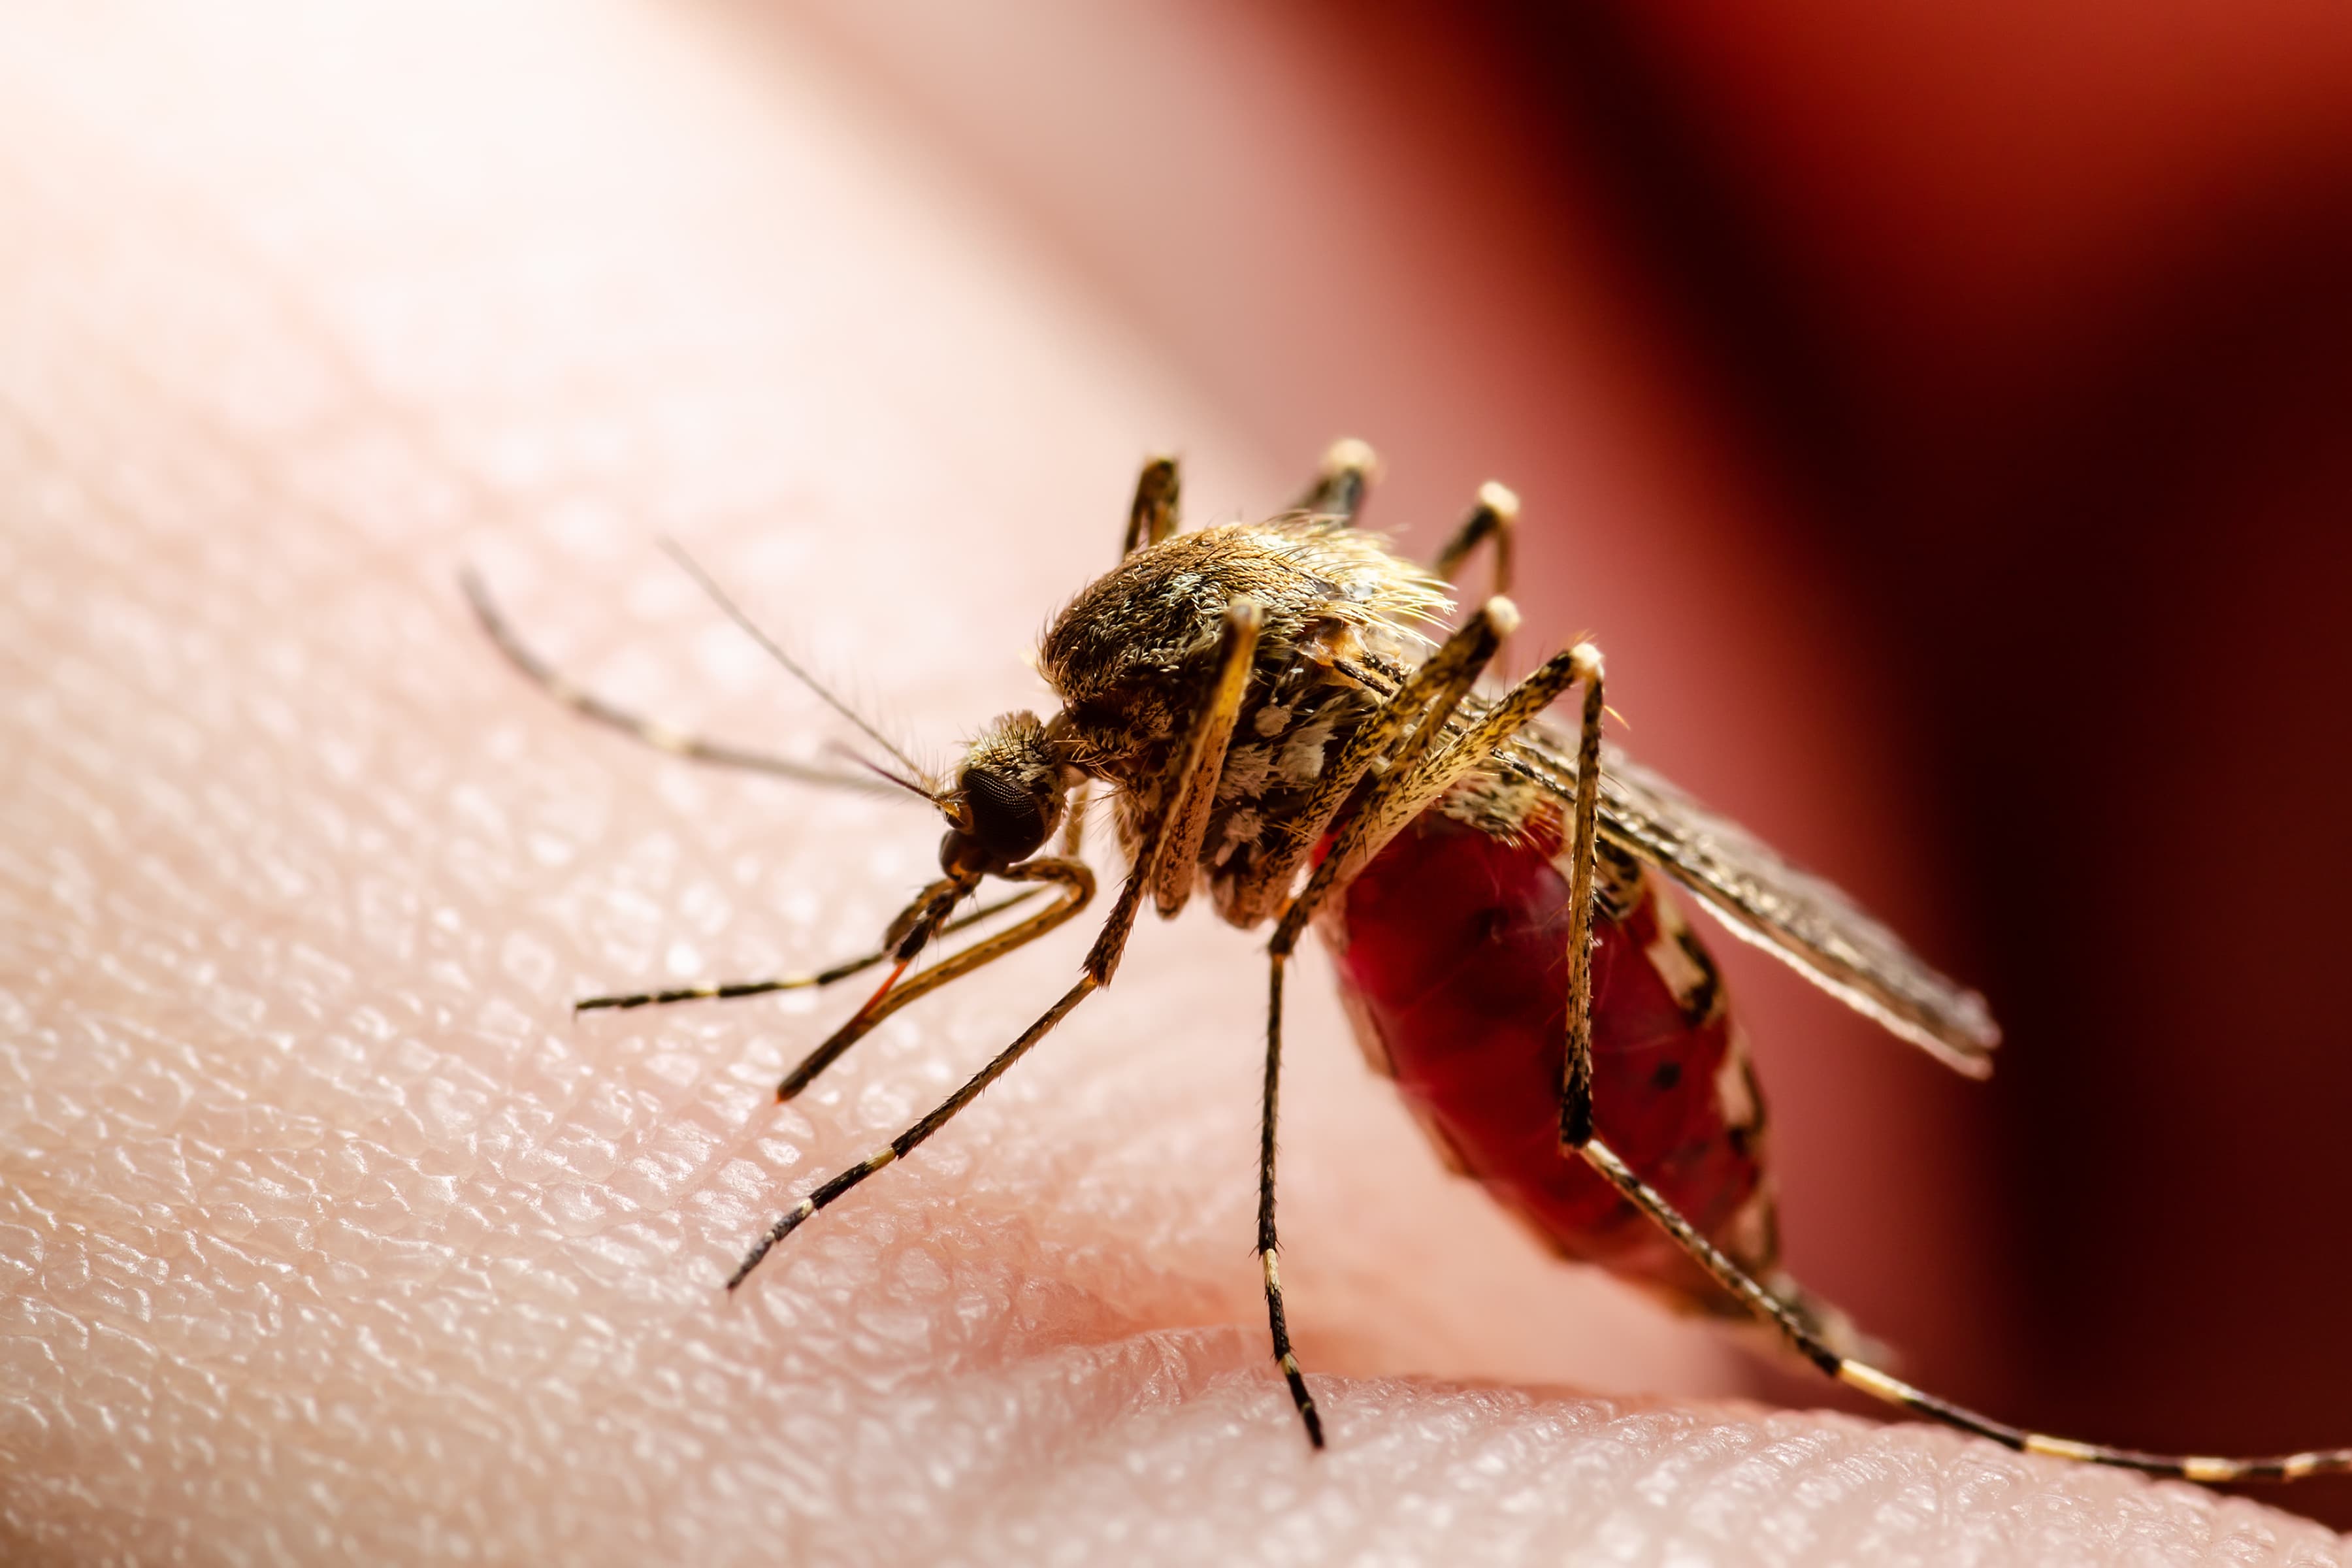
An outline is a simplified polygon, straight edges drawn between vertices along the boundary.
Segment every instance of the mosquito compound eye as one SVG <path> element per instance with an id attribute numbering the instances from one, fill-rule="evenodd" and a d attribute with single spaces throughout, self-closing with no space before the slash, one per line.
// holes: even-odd
<path id="1" fill-rule="evenodd" d="M 1048 831 L 1048 803 L 1022 784 L 995 772 L 971 768 L 961 774 L 960 784 L 970 816 L 969 836 L 1005 864 L 1026 858 L 1042 845 Z"/>

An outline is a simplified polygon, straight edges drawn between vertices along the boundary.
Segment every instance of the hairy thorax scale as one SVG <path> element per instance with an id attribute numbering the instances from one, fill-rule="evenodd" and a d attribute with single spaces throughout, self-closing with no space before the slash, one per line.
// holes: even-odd
<path id="1" fill-rule="evenodd" d="M 1059 758 L 1116 789 L 1112 816 L 1122 847 L 1131 858 L 1160 804 L 1153 793 L 1202 690 L 1213 676 L 1227 606 L 1240 597 L 1254 600 L 1265 616 L 1252 681 L 1220 776 L 1198 867 L 1201 884 L 1223 918 L 1247 929 L 1264 921 L 1290 889 L 1271 884 L 1265 870 L 1326 765 L 1379 701 L 1354 672 L 1371 660 L 1407 661 L 1426 647 L 1415 627 L 1451 607 L 1443 584 L 1389 552 L 1374 537 L 1317 518 L 1219 526 L 1180 535 L 1141 552 L 1084 591 L 1056 618 L 1043 642 L 1038 668 L 1065 705 L 1045 730 Z"/>

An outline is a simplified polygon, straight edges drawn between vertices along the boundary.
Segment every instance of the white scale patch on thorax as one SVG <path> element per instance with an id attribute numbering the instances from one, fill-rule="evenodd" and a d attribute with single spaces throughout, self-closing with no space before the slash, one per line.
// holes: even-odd
<path id="1" fill-rule="evenodd" d="M 1326 751 L 1332 732 L 1328 718 L 1319 717 L 1303 726 L 1289 738 L 1276 759 L 1276 771 L 1285 782 L 1296 787 L 1313 783 L 1321 774 Z"/>
<path id="2" fill-rule="evenodd" d="M 1263 793 L 1278 763 L 1273 744 L 1235 745 L 1228 752 L 1216 784 L 1215 798 L 1220 805 L 1255 800 Z"/>
<path id="3" fill-rule="evenodd" d="M 1246 806 L 1233 811 L 1223 825 L 1218 844 L 1209 856 L 1213 865 L 1223 868 L 1239 848 L 1257 843 L 1265 826 L 1260 812 Z"/>

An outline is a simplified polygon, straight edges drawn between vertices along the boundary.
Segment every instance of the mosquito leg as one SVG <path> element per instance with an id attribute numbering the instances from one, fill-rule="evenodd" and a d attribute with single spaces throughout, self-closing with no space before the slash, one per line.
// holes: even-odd
<path id="1" fill-rule="evenodd" d="M 2016 1450 L 2212 1484 L 2294 1479 L 2315 1474 L 2352 1472 L 2352 1447 L 2258 1458 L 2229 1458 L 2161 1454 L 2109 1447 L 2038 1434 L 2003 1423 L 1922 1391 L 1860 1360 L 1840 1354 L 1813 1333 L 1787 1303 L 1745 1272 L 1634 1173 L 1601 1141 L 1591 1138 L 1577 1152 L 1601 1175 L 1664 1229 L 1696 1262 L 1761 1320 L 1777 1328 L 1799 1352 L 1827 1374 L 1874 1397 L 1991 1440 Z"/>
<path id="2" fill-rule="evenodd" d="M 1492 599 L 1364 723 L 1309 802 L 1310 844 L 1330 820 L 1339 843 L 1345 843 L 1359 820 L 1380 814 L 1384 795 L 1417 774 L 1420 763 L 1444 733 L 1453 711 L 1517 618 L 1507 600 Z M 1290 1341 L 1279 1274 L 1276 1205 L 1276 1171 L 1284 986 L 1286 965 L 1307 919 L 1338 885 L 1319 873 L 1284 914 L 1268 944 L 1269 981 L 1265 1068 L 1262 1108 L 1257 1238 L 1273 1350 L 1311 1444 L 1319 1449 L 1324 1444 L 1320 1420 Z M 1395 750 L 1389 770 L 1368 792 L 1351 798 L 1352 786 L 1374 755 Z M 1294 859 L 1277 885 L 1286 888 L 1297 864 Z"/>
<path id="3" fill-rule="evenodd" d="M 1177 458 L 1163 455 L 1148 459 L 1139 474 L 1121 552 L 1122 560 L 1142 548 L 1160 543 L 1175 533 L 1180 527 L 1181 476 Z"/>
<path id="4" fill-rule="evenodd" d="M 1190 726 L 1178 773 L 1176 793 L 1163 805 L 1150 881 L 1156 906 L 1162 918 L 1171 918 L 1182 910 L 1198 879 L 1198 860 L 1220 774 L 1242 707 L 1264 615 L 1254 600 L 1237 599 L 1227 607 L 1217 672 L 1205 701 Z"/>
<path id="5" fill-rule="evenodd" d="M 1055 903 L 1013 927 L 979 940 L 926 970 L 906 984 L 887 985 L 781 1079 L 777 1100 L 788 1102 L 851 1047 L 893 1014 L 923 996 L 1047 933 L 1076 914 L 1092 898 L 1096 886 L 1091 869 L 1079 861 L 1046 858 L 1016 864 L 998 875 L 1008 880 L 1045 882 L 1058 885 L 1060 896 Z M 940 928 L 940 936 L 971 924 L 977 913 Z M 992 907 L 1000 910 L 1017 900 L 1007 900 Z"/>
<path id="6" fill-rule="evenodd" d="M 1323 458 L 1317 477 L 1293 503 L 1291 510 L 1333 518 L 1344 525 L 1354 526 L 1366 492 L 1378 471 L 1378 459 L 1370 446 L 1357 438 L 1346 437 L 1333 443 Z"/>
<path id="7" fill-rule="evenodd" d="M 791 990 L 824 987 L 873 967 L 890 956 L 891 949 L 886 947 L 819 972 L 765 980 L 643 993 L 593 996 L 574 1003 L 574 1013 L 594 1010 L 622 1010 L 699 1000 L 736 999 Z M 941 936 L 963 930 L 1038 896 L 1039 889 L 1032 889 L 981 906 L 940 928 Z"/>
<path id="8" fill-rule="evenodd" d="M 1508 595 L 1514 579 L 1516 526 L 1519 510 L 1518 497 L 1506 486 L 1490 480 L 1480 486 L 1474 507 L 1437 554 L 1432 565 L 1436 575 L 1454 583 L 1466 560 L 1481 543 L 1492 544 L 1494 594 Z"/>
<path id="9" fill-rule="evenodd" d="M 1597 676 L 1600 655 L 1590 645 L 1580 643 L 1559 653 L 1523 679 L 1444 746 L 1432 745 L 1442 724 L 1429 726 L 1382 777 L 1377 789 L 1364 795 L 1331 836 L 1330 846 L 1306 888 L 1283 917 L 1274 941 L 1293 945 L 1317 903 L 1334 889 L 1343 887 L 1411 820 L 1473 769 L 1487 761 L 1506 741 L 1521 730 L 1570 686 Z"/>
<path id="10" fill-rule="evenodd" d="M 1578 1154 L 1626 1199 L 1649 1216 L 1721 1286 L 1824 1373 L 1874 1397 L 2022 1451 L 2209 1483 L 2294 1479 L 2315 1474 L 2352 1473 L 2352 1447 L 2257 1458 L 2167 1455 L 2097 1445 L 2026 1431 L 1929 1394 L 1827 1343 L 1785 1300 L 1728 1258 L 1597 1137 L 1574 1138 L 1578 1101 L 1589 1118 L 1589 1086 L 1579 1091 L 1573 1047 L 1563 1092 L 1564 1135 Z M 1337 823 L 1326 858 L 1277 926 L 1268 948 L 1276 963 L 1272 999 L 1279 1006 L 1280 968 L 1316 907 L 1382 847 L 1393 832 L 1475 763 L 1485 760 L 1571 683 L 1586 682 L 1585 717 L 1580 732 L 1577 842 L 1582 878 L 1572 879 L 1571 895 L 1585 919 L 1571 927 L 1572 952 L 1589 952 L 1591 839 L 1598 810 L 1586 800 L 1598 787 L 1598 723 L 1602 703 L 1599 651 L 1580 643 L 1549 662 L 1492 707 L 1448 749 L 1409 767 L 1393 768 Z M 1261 1249 L 1271 1244 L 1272 1102 L 1269 1095 L 1262 1156 Z M 1586 1009 L 1581 1028 L 1589 1030 L 1590 970 L 1571 981 Z M 1269 1307 L 1279 1323 L 1279 1282 L 1268 1269 Z M 1269 1032 L 1269 1067 L 1279 1058 L 1277 1025 Z M 1571 1012 L 1571 1038 L 1580 1027 Z"/>
<path id="11" fill-rule="evenodd" d="M 623 1010 L 701 1000 L 732 1000 L 793 990 L 824 987 L 873 967 L 889 955 L 883 949 L 813 973 L 778 977 L 761 981 L 735 983 L 643 993 L 593 996 L 573 1003 L 574 1013 L 600 1010 Z"/>
<path id="12" fill-rule="evenodd" d="M 1284 978 L 1287 952 L 1270 952 L 1266 1052 L 1262 1108 L 1257 1238 L 1274 1353 L 1313 1447 L 1324 1447 L 1321 1422 L 1289 1339 L 1278 1266 L 1278 1246 L 1275 1217 L 1276 1137 Z"/>
<path id="13" fill-rule="evenodd" d="M 1236 708 L 1255 652 L 1261 615 L 1253 602 L 1238 601 L 1228 610 L 1216 676 L 1188 729 L 1187 737 L 1153 790 L 1154 812 L 1124 885 L 1089 952 L 1079 981 L 1018 1038 L 954 1094 L 864 1162 L 830 1178 L 774 1223 L 726 1281 L 729 1290 L 739 1286 L 774 1247 L 814 1215 L 923 1142 L 993 1082 L 1088 995 L 1109 984 L 1134 924 L 1144 890 L 1155 881 L 1156 868 L 1166 856 L 1183 799 L 1209 758 L 1209 790 L 1223 750 L 1209 744 L 1219 710 L 1229 702 Z M 1092 871 L 1076 861 L 1030 861 L 1014 868 L 1093 891 Z M 1064 918 L 1084 900 L 1083 894 L 1059 914 Z M 977 952 L 983 942 L 957 956 L 961 960 Z M 1197 835 L 1187 862 L 1197 854 Z M 1047 910 L 1032 922 L 1057 913 Z"/>
<path id="14" fill-rule="evenodd" d="M 1325 900 L 1340 890 L 1400 827 L 1534 717 L 1575 679 L 1598 684 L 1599 655 L 1584 644 L 1565 651 L 1523 680 L 1452 743 L 1440 748 L 1453 708 L 1517 619 L 1507 601 L 1492 600 L 1478 618 L 1486 632 L 1465 667 L 1440 684 L 1417 729 L 1404 740 L 1387 772 L 1331 820 L 1328 849 L 1306 887 L 1283 913 L 1267 945 L 1271 968 L 1266 1079 L 1262 1126 L 1259 1243 L 1276 1352 L 1312 1442 L 1320 1447 L 1319 1425 L 1288 1342 L 1276 1264 L 1274 1216 L 1275 1142 L 1283 972 L 1307 924 Z M 1413 683 L 1408 682 L 1381 711 L 1386 715 L 1409 703 Z"/>
<path id="15" fill-rule="evenodd" d="M 1830 1345 L 1787 1299 L 1751 1277 L 1593 1134 L 1591 1114 L 1591 921 L 1598 805 L 1600 726 L 1604 706 L 1602 666 L 1598 651 L 1582 643 L 1564 656 L 1584 684 L 1572 835 L 1568 1039 L 1561 1098 L 1561 1142 L 1664 1230 L 1720 1285 L 1824 1373 L 1872 1396 L 2019 1450 L 2209 1483 L 2291 1479 L 2317 1473 L 2352 1472 L 2352 1447 L 2261 1458 L 2231 1458 L 2158 1454 L 2092 1444 L 2029 1432 L 1928 1394 Z M 1461 744 L 1507 723 L 1486 751 L 1535 715 L 1514 690 Z M 1335 846 L 1325 865 L 1339 858 L 1341 847 Z"/>
<path id="16" fill-rule="evenodd" d="M 1592 999 L 1591 936 L 1604 678 L 1599 651 L 1580 644 L 1591 655 L 1584 677 L 1570 849 L 1570 922 L 1568 939 L 1567 1035 L 1559 1106 L 1559 1141 L 1563 1152 L 1578 1150 L 1592 1137 L 1593 1065 L 1591 1045 Z"/>
<path id="17" fill-rule="evenodd" d="M 912 1152 L 999 1078 L 1090 994 L 1100 987 L 1098 982 L 1087 973 L 1016 1040 L 951 1096 L 859 1164 L 830 1178 L 776 1221 L 725 1282 L 730 1291 L 739 1287 L 769 1252 L 809 1218 L 846 1194 L 869 1176 Z"/>
<path id="18" fill-rule="evenodd" d="M 705 740 L 626 710 L 572 683 L 525 644 L 493 601 L 483 580 L 470 569 L 460 573 L 460 584 L 486 632 L 512 664 L 553 700 L 593 721 L 623 732 L 654 748 L 705 763 L 862 793 L 898 795 L 905 792 L 881 778 L 824 767 Z"/>

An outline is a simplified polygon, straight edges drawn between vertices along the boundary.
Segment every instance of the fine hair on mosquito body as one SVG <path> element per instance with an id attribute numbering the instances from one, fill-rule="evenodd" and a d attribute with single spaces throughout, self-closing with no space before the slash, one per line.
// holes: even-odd
<path id="1" fill-rule="evenodd" d="M 1171 919 L 1198 894 L 1229 924 L 1269 931 L 1256 1239 L 1274 1357 L 1311 1444 L 1324 1446 L 1324 1418 L 1288 1340 L 1276 1231 L 1276 1139 L 1286 966 L 1308 926 L 1323 938 L 1367 1062 L 1393 1081 L 1449 1166 L 1480 1182 L 1556 1253 L 1602 1267 L 1682 1310 L 1760 1324 L 1819 1370 L 1875 1398 L 2021 1450 L 2211 1483 L 2352 1472 L 2352 1448 L 2242 1458 L 2149 1453 L 2035 1434 L 1946 1401 L 1874 1366 L 1868 1341 L 1781 1268 L 1761 1091 L 1715 962 L 1676 900 L 1693 897 L 1726 928 L 1967 1076 L 1989 1073 L 1999 1033 L 1979 996 L 1939 973 L 1844 896 L 1604 742 L 1604 668 L 1598 647 L 1577 641 L 1502 691 L 1477 688 L 1520 618 L 1508 598 L 1517 499 L 1489 483 L 1426 569 L 1356 526 L 1376 465 L 1362 442 L 1340 441 L 1292 505 L 1265 521 L 1183 530 L 1176 460 L 1147 461 L 1130 500 L 1118 564 L 1079 592 L 1045 631 L 1036 667 L 1061 706 L 992 720 L 947 777 L 930 778 L 753 623 L 681 549 L 669 551 L 730 618 L 891 759 L 854 772 L 709 742 L 631 713 L 574 686 L 530 651 L 471 573 L 462 583 L 488 635 L 518 668 L 563 705 L 665 750 L 710 763 L 922 800 L 943 820 L 938 878 L 916 892 L 870 951 L 800 975 L 583 999 L 582 1012 L 819 988 L 877 968 L 882 981 L 777 1087 L 788 1101 L 888 1016 L 1072 920 L 1097 896 L 1076 833 L 1088 790 L 1104 789 L 1125 872 L 1074 983 L 963 1086 L 866 1158 L 820 1183 L 776 1218 L 725 1281 L 731 1291 L 803 1223 L 925 1142 L 1115 975 L 1144 900 Z M 1448 629 L 1455 575 L 1484 552 L 1496 589 Z M 1573 691 L 1573 724 L 1555 731 L 1539 716 Z"/>

